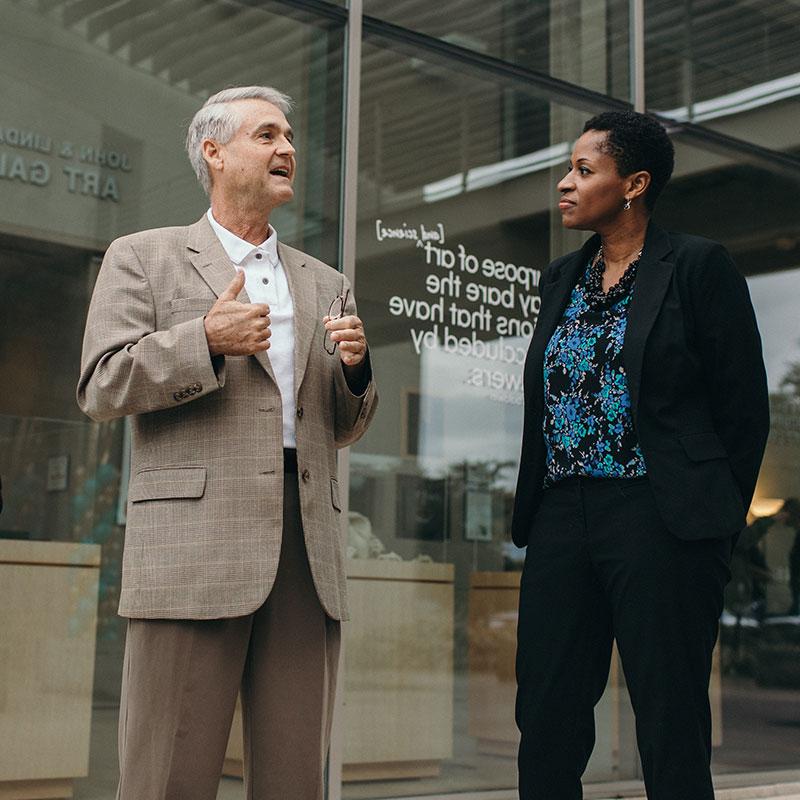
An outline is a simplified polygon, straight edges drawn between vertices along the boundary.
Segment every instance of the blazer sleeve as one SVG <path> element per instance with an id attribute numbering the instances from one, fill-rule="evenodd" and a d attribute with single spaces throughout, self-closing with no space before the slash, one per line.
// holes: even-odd
<path id="1" fill-rule="evenodd" d="M 335 391 L 335 416 L 334 435 L 336 447 L 342 448 L 356 442 L 367 430 L 378 404 L 378 396 L 372 369 L 369 350 L 365 357 L 365 365 L 367 380 L 366 386 L 360 394 L 355 395 L 345 375 L 341 360 L 334 373 Z M 348 302 L 345 311 L 346 315 L 357 314 L 357 307 L 348 281 L 344 276 L 342 292 L 350 291 Z"/>
<path id="2" fill-rule="evenodd" d="M 747 284 L 724 247 L 715 243 L 695 271 L 694 318 L 715 428 L 727 452 L 733 473 L 741 492 L 745 510 L 750 506 L 769 431 L 769 404 L 766 373 L 763 359 L 761 341 Z"/>
<path id="3" fill-rule="evenodd" d="M 224 359 L 212 359 L 208 350 L 203 317 L 179 323 L 168 329 L 158 330 L 153 292 L 145 271 L 130 242 L 123 239 L 114 241 L 105 255 L 91 299 L 84 337 L 77 397 L 78 405 L 88 416 L 97 421 L 169 408 L 198 398 L 224 385 Z"/>

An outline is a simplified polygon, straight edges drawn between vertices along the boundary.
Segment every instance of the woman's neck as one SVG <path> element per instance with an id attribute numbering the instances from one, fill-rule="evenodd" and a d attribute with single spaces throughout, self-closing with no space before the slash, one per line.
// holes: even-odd
<path id="1" fill-rule="evenodd" d="M 603 251 L 603 259 L 607 269 L 614 271 L 624 270 L 637 257 L 638 253 L 642 250 L 649 220 L 631 217 L 630 221 L 626 220 L 623 224 L 617 226 L 611 231 L 601 233 L 601 239 Z"/>

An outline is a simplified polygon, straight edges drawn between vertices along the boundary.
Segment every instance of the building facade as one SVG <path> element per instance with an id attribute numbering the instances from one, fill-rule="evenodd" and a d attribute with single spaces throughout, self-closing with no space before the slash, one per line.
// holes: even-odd
<path id="1" fill-rule="evenodd" d="M 800 513 L 778 513 L 800 490 L 800 7 L 788 0 L 445 0 L 158 0 L 0 0 L 0 367 L 0 469 L 5 507 L 0 518 L 0 583 L 8 611 L 0 640 L 0 790 L 36 784 L 51 797 L 111 798 L 115 783 L 115 740 L 125 625 L 116 615 L 126 503 L 127 435 L 124 420 L 97 424 L 81 416 L 74 399 L 85 313 L 103 253 L 113 238 L 139 229 L 191 223 L 208 208 L 182 148 L 186 125 L 207 96 L 229 85 L 272 84 L 294 97 L 298 168 L 295 200 L 271 219 L 281 238 L 343 270 L 352 278 L 368 334 L 382 404 L 368 435 L 340 458 L 353 621 L 347 624 L 340 701 L 329 768 L 329 796 L 346 800 L 445 795 L 511 799 L 515 785 L 514 656 L 517 591 L 523 555 L 509 540 L 510 513 L 521 439 L 522 362 L 538 313 L 540 273 L 551 259 L 580 245 L 584 235 L 562 230 L 554 190 L 584 120 L 598 111 L 634 107 L 661 115 L 674 140 L 678 165 L 655 213 L 660 225 L 725 243 L 748 280 L 764 342 L 774 424 L 747 529 L 734 556 L 712 680 L 715 772 L 723 785 L 800 779 Z M 598 742 L 585 779 L 603 793 L 641 790 L 634 724 L 617 658 L 597 713 Z M 240 768 L 240 746 L 234 731 L 225 768 L 231 776 Z M 220 797 L 240 796 L 233 776 L 222 783 Z"/>

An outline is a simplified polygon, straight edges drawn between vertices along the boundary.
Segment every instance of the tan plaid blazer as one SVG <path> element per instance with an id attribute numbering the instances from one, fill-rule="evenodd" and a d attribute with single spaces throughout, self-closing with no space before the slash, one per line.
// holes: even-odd
<path id="1" fill-rule="evenodd" d="M 283 473 L 281 396 L 266 352 L 251 357 L 209 357 L 202 318 L 236 274 L 233 266 L 205 217 L 191 226 L 151 230 L 123 237 L 111 243 L 100 270 L 88 312 L 77 397 L 80 408 L 95 421 L 132 416 L 132 455 L 119 613 L 125 617 L 202 619 L 238 616 L 253 612 L 265 601 L 275 580 L 281 544 Z M 294 304 L 296 428 L 301 514 L 311 572 L 322 605 L 333 619 L 347 618 L 344 560 L 336 450 L 357 440 L 367 428 L 378 402 L 373 382 L 362 396 L 354 396 L 346 384 L 338 352 L 331 356 L 324 350 L 322 319 L 335 296 L 348 286 L 343 274 L 289 246 L 278 245 Z M 243 289 L 239 300 L 249 301 Z"/>

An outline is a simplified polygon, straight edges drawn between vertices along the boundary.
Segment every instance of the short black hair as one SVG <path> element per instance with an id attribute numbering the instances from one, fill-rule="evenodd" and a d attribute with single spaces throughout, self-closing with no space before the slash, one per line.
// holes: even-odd
<path id="1" fill-rule="evenodd" d="M 670 179 L 674 166 L 674 146 L 663 125 L 651 116 L 633 111 L 610 111 L 594 116 L 585 123 L 583 133 L 594 130 L 607 132 L 606 142 L 602 149 L 614 159 L 620 176 L 626 176 L 638 171 L 647 171 L 652 178 L 644 199 L 647 210 L 652 211 L 659 195 Z"/>

